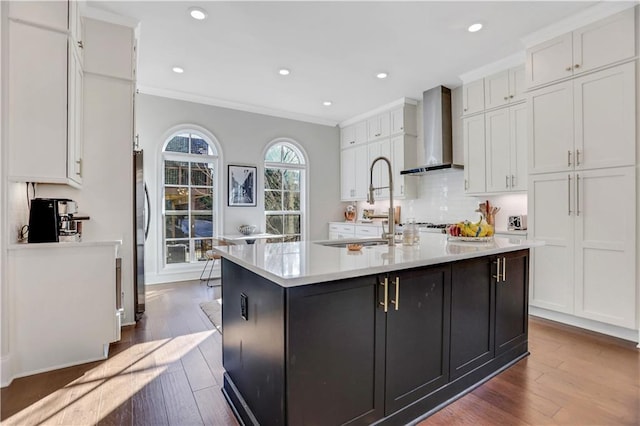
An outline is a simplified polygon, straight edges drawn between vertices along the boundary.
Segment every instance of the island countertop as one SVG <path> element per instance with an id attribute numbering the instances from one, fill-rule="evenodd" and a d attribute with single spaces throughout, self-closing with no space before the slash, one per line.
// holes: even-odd
<path id="1" fill-rule="evenodd" d="M 364 247 L 358 251 L 350 251 L 345 248 L 323 246 L 316 241 L 246 245 L 214 246 L 213 250 L 225 258 L 285 288 L 419 267 L 433 265 L 530 248 L 543 245 L 543 243 L 526 239 L 496 237 L 490 242 L 470 242 L 448 241 L 445 234 L 422 234 L 420 244 L 412 246 L 405 246 L 401 244 L 394 246 L 381 245 Z"/>

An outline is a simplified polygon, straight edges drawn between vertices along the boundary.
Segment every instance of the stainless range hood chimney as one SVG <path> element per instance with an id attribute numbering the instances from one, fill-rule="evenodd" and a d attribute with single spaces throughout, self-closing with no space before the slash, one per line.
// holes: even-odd
<path id="1" fill-rule="evenodd" d="M 452 135 L 451 90 L 443 86 L 438 86 L 427 91 L 423 92 L 423 140 L 424 146 L 425 164 L 419 167 L 407 170 L 401 171 L 402 175 L 424 175 L 430 171 L 444 169 L 452 167 Z"/>

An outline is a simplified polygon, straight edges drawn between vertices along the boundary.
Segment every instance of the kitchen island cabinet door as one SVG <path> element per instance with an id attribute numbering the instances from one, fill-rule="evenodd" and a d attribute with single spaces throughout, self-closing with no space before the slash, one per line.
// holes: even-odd
<path id="1" fill-rule="evenodd" d="M 529 258 L 527 250 L 505 254 L 499 257 L 500 261 L 500 280 L 496 282 L 496 309 L 495 352 L 496 357 L 505 352 L 527 341 L 528 323 L 528 272 Z"/>
<path id="2" fill-rule="evenodd" d="M 450 269 L 447 265 L 400 272 L 391 275 L 388 283 L 389 303 L 386 325 L 385 415 L 388 415 L 444 386 L 448 382 L 449 364 L 449 337 Z"/>
<path id="3" fill-rule="evenodd" d="M 456 379 L 470 372 L 491 360 L 494 356 L 495 295 L 492 274 L 494 268 L 489 257 L 460 261 L 452 265 L 451 288 L 451 309 L 450 380 Z"/>
<path id="4" fill-rule="evenodd" d="M 375 277 L 371 276 L 328 283 L 293 288 L 288 291 L 288 345 L 287 360 L 288 410 L 287 423 L 291 425 L 306 425 L 317 424 L 336 425 L 340 424 L 359 425 L 370 424 L 383 416 L 384 344 L 384 311 L 378 303 L 378 283 Z"/>

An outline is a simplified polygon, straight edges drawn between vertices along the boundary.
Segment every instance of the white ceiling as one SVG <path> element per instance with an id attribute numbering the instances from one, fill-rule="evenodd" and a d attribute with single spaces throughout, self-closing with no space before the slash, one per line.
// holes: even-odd
<path id="1" fill-rule="evenodd" d="M 460 75 L 523 50 L 521 38 L 553 23 L 592 6 L 595 2 L 570 1 L 426 2 L 313 2 L 299 1 L 271 2 L 246 2 L 88 1 L 89 6 L 137 19 L 141 24 L 138 57 L 138 84 L 144 93 L 163 93 L 183 99 L 197 98 L 206 103 L 230 106 L 308 120 L 332 125 L 403 97 L 421 99 L 423 91 L 438 85 L 452 88 L 461 85 Z M 208 19 L 196 22 L 187 14 L 190 6 L 200 6 L 208 12 Z M 467 27 L 474 22 L 483 22 L 484 30 L 473 34 L 466 31 Z M 284 77 L 277 72 L 282 66 L 291 69 L 291 75 Z M 380 70 L 390 74 L 384 81 L 374 77 Z M 173 66 L 183 67 L 185 72 L 179 75 L 171 71 Z M 321 105 L 326 99 L 334 104 L 328 107 Z"/>

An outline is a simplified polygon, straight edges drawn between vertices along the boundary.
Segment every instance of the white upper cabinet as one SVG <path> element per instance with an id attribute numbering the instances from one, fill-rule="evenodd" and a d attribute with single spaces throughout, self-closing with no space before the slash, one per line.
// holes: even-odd
<path id="1" fill-rule="evenodd" d="M 485 98 L 484 79 L 481 79 L 468 84 L 463 85 L 463 115 L 471 115 L 483 111 L 485 108 Z"/>
<path id="2" fill-rule="evenodd" d="M 503 106 L 524 100 L 524 66 L 506 70 L 488 77 L 484 78 L 484 84 L 485 96 L 484 94 L 485 109 L 490 109 Z"/>
<path id="3" fill-rule="evenodd" d="M 573 80 L 529 92 L 529 173 L 539 173 L 631 165 L 635 164 L 636 148 L 636 108 L 635 63 L 631 62 L 577 78 Z"/>
<path id="4" fill-rule="evenodd" d="M 390 112 L 387 111 L 383 113 L 375 115 L 367 120 L 367 139 L 370 141 L 390 136 Z"/>
<path id="5" fill-rule="evenodd" d="M 67 56 L 68 42 L 66 34 L 47 30 L 42 28 L 25 24 L 19 21 L 9 21 L 9 101 L 8 110 L 9 128 L 8 163 L 11 180 L 20 181 L 66 183 L 67 177 Z"/>
<path id="6" fill-rule="evenodd" d="M 341 201 L 353 201 L 366 200 L 366 195 L 368 182 L 367 145 L 358 145 L 351 148 L 341 150 Z"/>
<path id="7" fill-rule="evenodd" d="M 509 108 L 510 118 L 510 191 L 522 191 L 527 189 L 528 164 L 527 157 L 528 150 L 527 125 L 527 107 L 525 103 Z"/>
<path id="8" fill-rule="evenodd" d="M 390 134 L 395 135 L 403 133 L 415 136 L 417 135 L 417 127 L 416 106 L 407 104 L 390 111 Z"/>
<path id="9" fill-rule="evenodd" d="M 590 71 L 631 58 L 636 55 L 635 8 L 631 8 L 622 12 L 578 29 L 569 33 L 529 48 L 526 55 L 526 84 L 529 88 L 539 86 L 581 73 Z"/>
<path id="10" fill-rule="evenodd" d="M 84 68 L 85 72 L 91 72 L 132 81 L 134 77 L 133 71 L 135 67 L 134 46 L 134 42 L 135 38 L 133 29 L 119 25 L 93 19 L 85 19 L 84 24 L 86 33 L 84 44 L 91 47 L 86 49 Z M 118 49 L 112 49 L 113 45 L 120 46 Z"/>
<path id="11" fill-rule="evenodd" d="M 68 94 L 68 130 L 67 153 L 67 177 L 78 184 L 82 184 L 83 164 L 83 146 L 84 142 L 83 127 L 83 86 L 84 76 L 77 53 L 71 49 L 72 53 L 69 56 L 69 68 L 68 77 L 69 81 Z"/>
<path id="12" fill-rule="evenodd" d="M 378 157 L 383 156 L 391 161 L 391 151 L 390 142 L 389 138 L 371 142 L 367 146 L 367 189 L 370 183 L 376 188 L 379 188 L 383 186 L 388 186 L 388 167 L 386 161 L 378 161 L 374 166 L 372 175 L 373 181 L 369 182 L 370 176 L 369 168 L 373 162 Z M 377 189 L 374 193 L 375 197 L 379 199 L 389 199 L 389 188 Z"/>
<path id="13" fill-rule="evenodd" d="M 464 187 L 466 193 L 482 193 L 486 192 L 486 172 L 485 149 L 485 119 L 484 115 L 477 115 L 475 116 L 463 119 L 463 132 L 464 154 L 465 159 L 464 176 L 465 180 Z"/>
<path id="14" fill-rule="evenodd" d="M 69 2 L 62 0 L 58 1 L 13 1 L 9 2 L 9 17 L 14 20 L 18 20 L 31 23 L 51 29 L 67 32 L 69 28 Z M 77 3 L 73 0 L 72 3 Z"/>
<path id="15" fill-rule="evenodd" d="M 363 121 L 347 126 L 341 129 L 341 148 L 345 148 L 359 144 L 366 143 L 367 141 L 367 125 L 366 121 Z"/>
<path id="16" fill-rule="evenodd" d="M 636 64 L 632 62 L 574 79 L 573 87 L 575 154 L 574 165 L 576 169 L 586 169 L 634 165 L 636 156 Z"/>

